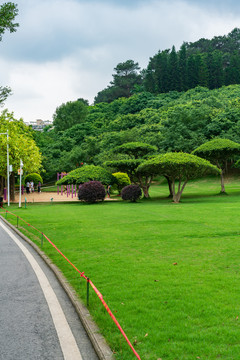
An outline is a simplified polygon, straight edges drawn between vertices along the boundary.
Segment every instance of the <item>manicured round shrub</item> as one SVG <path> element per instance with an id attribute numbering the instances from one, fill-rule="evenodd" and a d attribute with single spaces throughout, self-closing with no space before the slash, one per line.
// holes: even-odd
<path id="1" fill-rule="evenodd" d="M 128 185 L 122 189 L 121 195 L 123 200 L 130 200 L 131 202 L 135 202 L 140 199 L 142 195 L 142 191 L 140 187 L 137 185 Z"/>
<path id="2" fill-rule="evenodd" d="M 41 176 L 40 175 L 36 173 L 31 173 L 33 174 L 29 174 L 25 177 L 24 181 L 25 185 L 28 181 L 29 182 L 33 181 L 34 184 L 38 184 L 40 182 L 42 184 L 43 184 L 43 180 Z"/>
<path id="3" fill-rule="evenodd" d="M 105 189 L 101 182 L 97 181 L 90 181 L 81 185 L 79 190 L 78 193 L 78 199 L 86 202 L 93 203 L 97 201 L 103 201 L 105 197 L 106 193 Z"/>
<path id="4" fill-rule="evenodd" d="M 113 186 L 116 187 L 120 195 L 122 189 L 126 186 L 130 185 L 131 183 L 130 179 L 128 175 L 128 174 L 121 172 L 117 172 L 112 174 L 116 180 L 116 184 Z"/>
<path id="5" fill-rule="evenodd" d="M 82 184 L 89 181 L 99 181 L 103 184 L 105 185 L 112 184 L 115 182 L 115 178 L 113 176 L 109 171 L 104 168 L 100 166 L 90 165 L 84 165 L 70 172 L 65 176 L 61 179 L 56 182 L 56 185 L 63 185 Z"/>

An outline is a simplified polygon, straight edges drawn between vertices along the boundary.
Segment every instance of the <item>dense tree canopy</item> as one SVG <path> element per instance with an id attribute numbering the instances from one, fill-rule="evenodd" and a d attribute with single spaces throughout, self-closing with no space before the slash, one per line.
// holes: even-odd
<path id="1" fill-rule="evenodd" d="M 163 155 L 159 155 L 145 161 L 139 166 L 138 171 L 142 172 L 149 176 L 156 175 L 158 174 L 170 178 L 171 182 L 172 189 L 173 201 L 177 203 L 179 202 L 183 191 L 187 183 L 191 179 L 198 178 L 212 173 L 219 174 L 220 170 L 215 166 L 206 160 L 193 155 L 179 152 L 181 153 L 167 153 Z M 176 185 L 176 181 L 178 182 Z"/>
<path id="2" fill-rule="evenodd" d="M 80 99 L 81 100 L 74 101 L 70 101 L 65 104 L 63 104 L 57 108 L 55 113 L 53 116 L 53 123 L 55 131 L 57 132 L 66 130 L 77 124 L 82 123 L 83 123 L 87 115 L 87 111 L 88 107 L 87 106 L 85 101 L 85 103 Z"/>
<path id="3" fill-rule="evenodd" d="M 90 165 L 86 165 L 72 171 L 57 182 L 57 185 L 78 184 L 82 184 L 91 181 L 99 181 L 105 185 L 112 184 L 116 181 L 114 177 L 110 172 L 103 168 L 99 166 Z"/>
<path id="4" fill-rule="evenodd" d="M 221 193 L 225 193 L 224 181 L 223 174 L 227 164 L 225 163 L 229 160 L 235 157 L 240 154 L 240 144 L 234 142 L 228 139 L 222 139 L 218 138 L 207 142 L 203 144 L 194 150 L 192 153 L 203 158 L 207 159 L 217 166 L 218 168 L 222 170 L 221 175 Z"/>
<path id="5" fill-rule="evenodd" d="M 127 152 L 121 151 L 130 143 L 146 143 L 154 147 L 157 153 L 179 151 L 191 153 L 197 147 L 214 138 L 226 138 L 240 144 L 240 85 L 231 85 L 218 89 L 210 90 L 204 87 L 199 87 L 183 92 L 172 92 L 155 95 L 144 93 L 135 94 L 129 98 L 121 98 L 109 103 L 101 103 L 94 106 L 89 106 L 85 121 L 77 124 L 66 130 L 57 132 L 52 130 L 41 133 L 34 131 L 34 137 L 43 155 L 43 166 L 46 171 L 43 175 L 45 180 L 55 180 L 57 172 L 68 172 L 80 166 L 82 162 L 89 164 L 100 165 L 107 161 L 117 161 L 129 159 Z M 113 171 L 127 172 L 126 167 L 120 162 L 119 168 L 114 166 Z M 115 151 L 118 146 L 119 150 Z"/>
<path id="6" fill-rule="evenodd" d="M 6 31 L 8 31 L 11 33 L 16 31 L 19 24 L 15 22 L 14 21 L 18 13 L 18 10 L 17 5 L 11 2 L 3 3 L 0 7 L 0 41 L 2 41 L 3 36 Z M 0 105 L 3 104 L 6 99 L 11 93 L 11 89 L 7 86 L 0 86 Z"/>
<path id="7" fill-rule="evenodd" d="M 17 120 L 14 118 L 12 113 L 8 113 L 6 109 L 0 116 L 0 133 L 4 134 L 0 136 L 0 176 L 1 180 L 7 179 L 7 137 L 4 133 L 8 131 L 9 137 L 8 136 L 9 154 L 9 164 L 13 166 L 13 171 L 10 177 L 10 194 L 11 200 L 14 200 L 14 188 L 15 176 L 20 165 L 20 158 L 23 162 L 23 170 L 25 174 L 31 172 L 39 172 L 43 166 L 41 165 L 42 159 L 41 154 L 32 136 L 32 130 L 27 126 L 23 123 L 23 120 Z M 1 181 L 0 186 L 0 194 L 3 190 L 4 182 Z"/>
<path id="8" fill-rule="evenodd" d="M 113 151 L 115 153 L 121 153 L 127 156 L 125 159 L 115 160 L 105 162 L 105 165 L 113 168 L 119 171 L 126 172 L 129 176 L 132 182 L 139 184 L 143 191 L 144 197 L 149 198 L 149 189 L 152 180 L 152 176 L 146 175 L 141 173 L 141 171 L 137 171 L 138 166 L 143 160 L 147 158 L 152 154 L 157 153 L 157 148 L 148 144 L 139 142 L 130 142 L 114 148 Z"/>
<path id="9" fill-rule="evenodd" d="M 13 167 L 13 171 L 16 173 L 20 163 L 20 159 L 22 159 L 24 166 L 23 168 L 24 172 L 38 172 L 41 167 L 41 155 L 38 147 L 33 139 L 31 131 L 23 122 L 22 120 L 16 120 L 11 113 L 4 111 L 0 116 L 0 133 L 5 133 L 8 129 L 9 135 L 9 162 Z M 7 136 L 3 135 L 0 135 L 1 139 L 0 146 L 0 175 L 6 177 L 7 175 L 7 164 L 6 160 L 7 154 Z"/>
<path id="10" fill-rule="evenodd" d="M 110 102 L 121 97 L 126 97 L 126 98 L 130 97 L 133 93 L 134 87 L 141 84 L 142 80 L 141 76 L 138 72 L 140 69 L 139 65 L 132 60 L 128 60 L 118 64 L 114 69 L 115 73 L 113 75 L 113 79 L 110 85 L 105 89 L 104 89 L 98 93 L 94 100 L 95 104 L 102 102 Z"/>
<path id="11" fill-rule="evenodd" d="M 240 62 L 239 58 L 240 50 L 239 46 L 240 36 L 240 29 L 236 28 L 226 36 L 221 36 L 215 37 L 211 40 L 205 39 L 201 39 L 193 43 L 184 43 L 177 53 L 173 45 L 171 52 L 169 49 L 160 51 L 150 59 L 148 66 L 145 72 L 144 83 L 144 89 L 155 94 L 174 90 L 183 91 L 199 86 L 205 86 L 211 89 L 222 87 L 220 86 L 240 83 Z"/>

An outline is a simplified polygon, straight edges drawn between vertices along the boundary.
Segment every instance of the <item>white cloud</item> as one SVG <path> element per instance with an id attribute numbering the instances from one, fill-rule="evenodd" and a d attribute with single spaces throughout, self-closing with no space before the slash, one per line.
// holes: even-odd
<path id="1" fill-rule="evenodd" d="M 6 106 L 19 117 L 23 117 L 26 122 L 38 118 L 51 119 L 56 107 L 67 101 L 76 99 L 80 97 L 87 98 L 92 102 L 95 95 L 109 84 L 114 67 L 120 62 L 132 59 L 140 64 L 142 68 L 147 66 L 150 57 L 160 50 L 171 48 L 174 44 L 178 49 L 184 41 L 195 41 L 202 37 L 211 38 L 216 35 L 226 34 L 239 25 L 240 16 L 232 11 L 222 12 L 219 6 L 211 7 L 196 4 L 196 1 L 178 0 L 173 1 L 153 0 L 135 2 L 138 6 L 117 5 L 119 1 L 47 0 L 21 0 L 19 7 L 20 14 L 19 19 L 20 27 L 16 34 L 4 36 L 4 41 L 1 45 L 0 72 L 2 81 L 12 87 L 14 94 L 6 101 Z"/>

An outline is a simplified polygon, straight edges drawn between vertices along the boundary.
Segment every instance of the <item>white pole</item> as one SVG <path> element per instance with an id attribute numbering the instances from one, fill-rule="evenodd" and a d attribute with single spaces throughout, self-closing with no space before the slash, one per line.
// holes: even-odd
<path id="1" fill-rule="evenodd" d="M 21 207 L 21 185 L 22 171 L 23 164 L 21 158 L 20 161 L 20 179 L 19 194 L 19 207 Z"/>
<path id="2" fill-rule="evenodd" d="M 8 206 L 10 206 L 10 193 L 9 178 L 9 145 L 8 140 L 9 136 L 8 131 L 7 129 L 7 186 L 8 202 Z"/>
<path id="3" fill-rule="evenodd" d="M 8 129 L 6 133 L 0 133 L 0 135 L 7 135 L 7 184 L 8 200 L 8 207 L 10 204 L 9 187 L 9 151 L 8 136 Z"/>

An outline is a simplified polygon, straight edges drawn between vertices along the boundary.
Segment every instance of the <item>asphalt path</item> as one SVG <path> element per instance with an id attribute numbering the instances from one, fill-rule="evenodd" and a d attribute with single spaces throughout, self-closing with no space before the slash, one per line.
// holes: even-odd
<path id="1" fill-rule="evenodd" d="M 0 219 L 0 360 L 99 360 L 72 304 L 53 273 L 30 245 L 25 242 L 5 224 Z"/>

